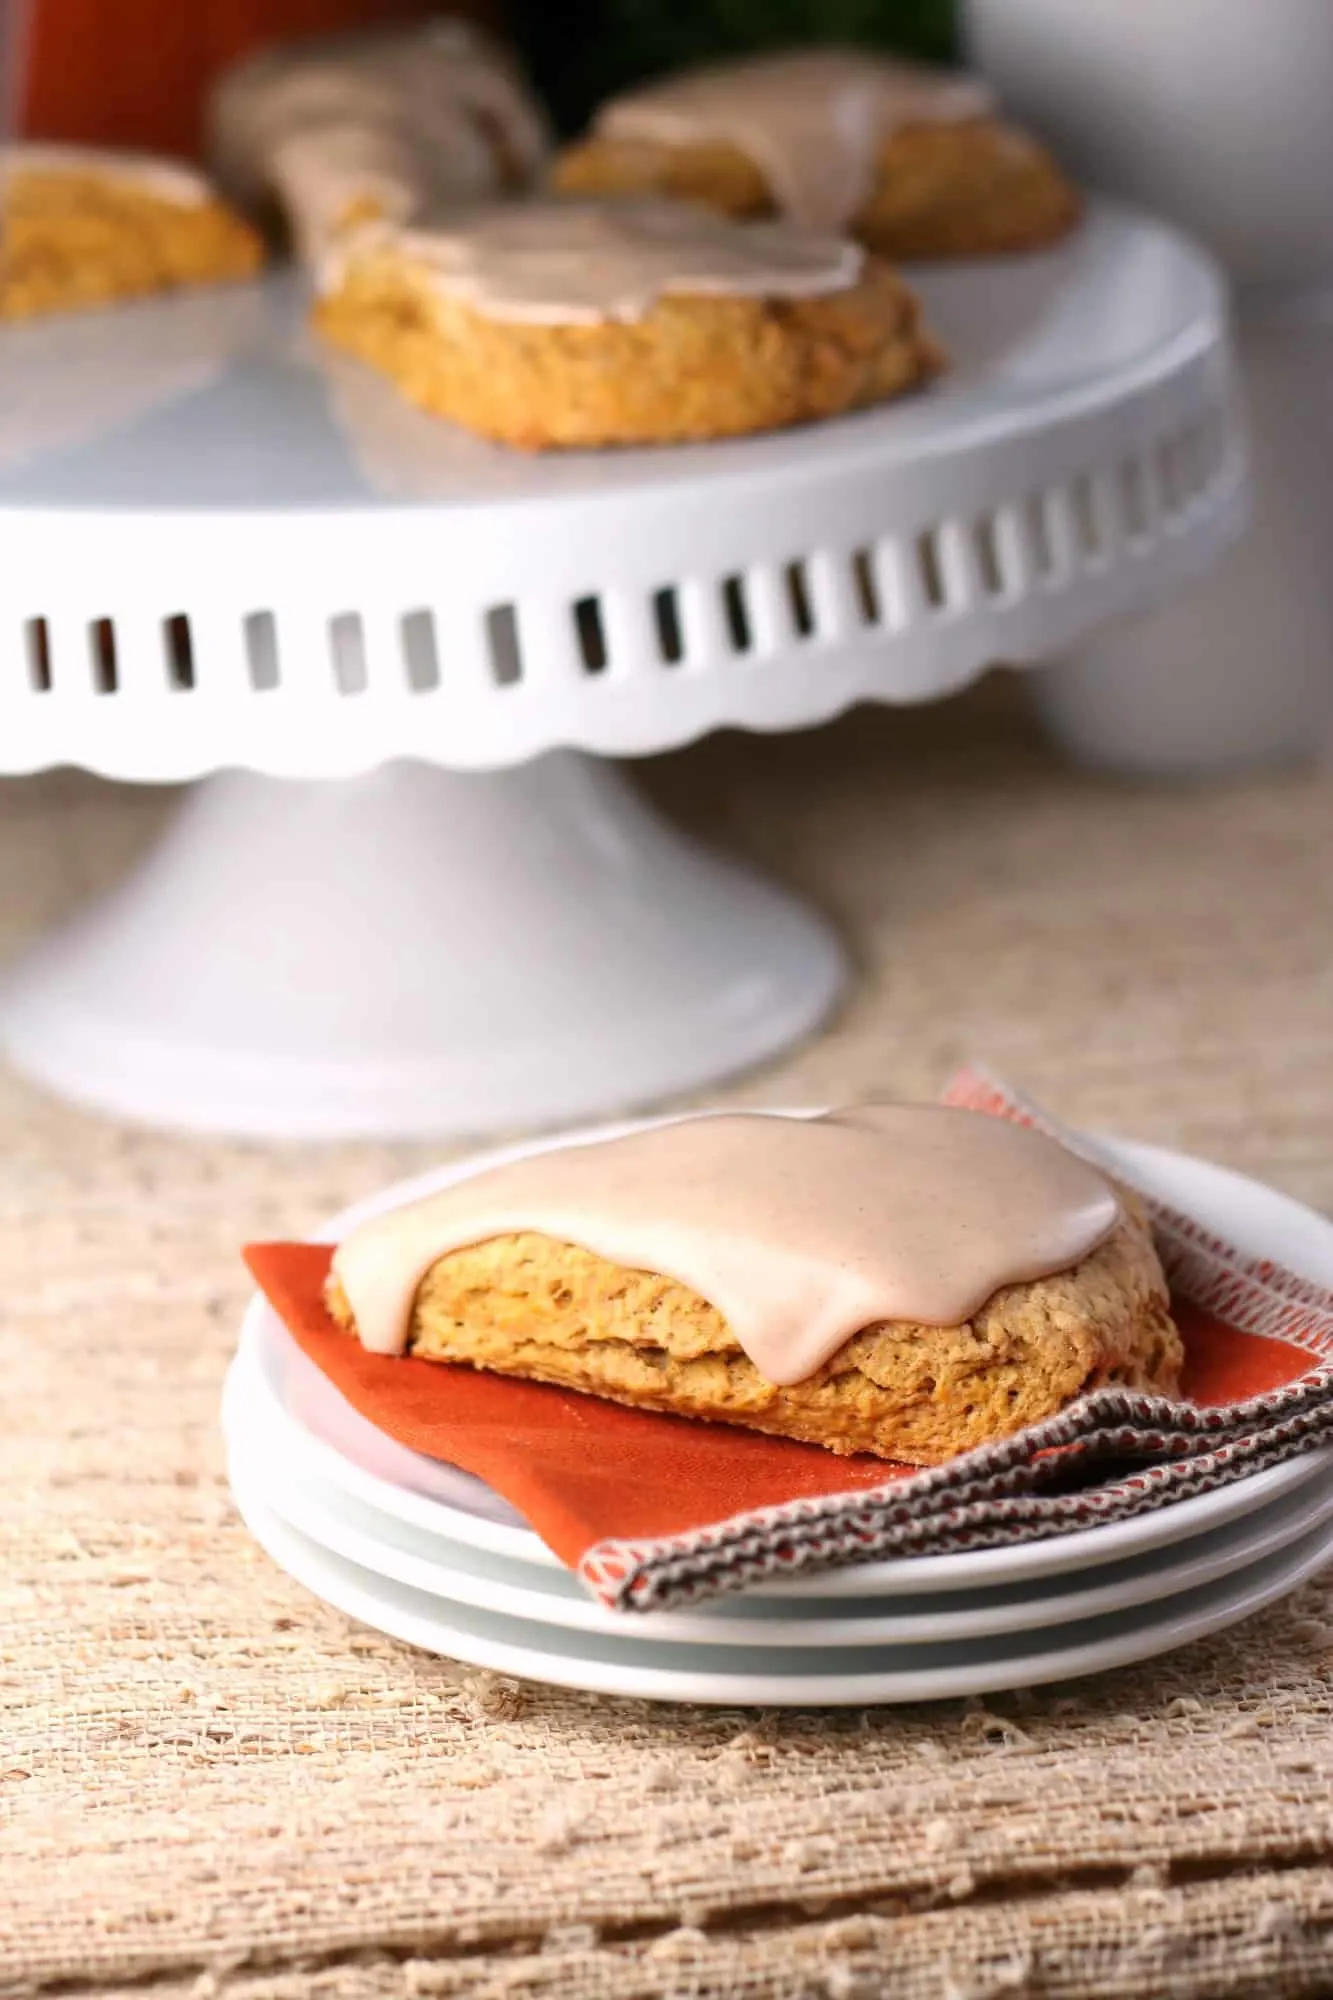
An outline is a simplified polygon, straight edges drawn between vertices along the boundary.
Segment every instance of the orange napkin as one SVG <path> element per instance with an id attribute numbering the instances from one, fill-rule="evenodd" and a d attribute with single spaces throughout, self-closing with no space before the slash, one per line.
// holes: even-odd
<path id="1" fill-rule="evenodd" d="M 1181 1401 L 1105 1389 L 1018 1436 L 926 1471 L 867 1457 L 840 1458 L 814 1447 L 735 1428 L 628 1409 L 590 1396 L 431 1362 L 370 1354 L 331 1320 L 322 1301 L 330 1248 L 302 1243 L 253 1244 L 245 1255 L 259 1286 L 297 1344 L 359 1413 L 403 1446 L 478 1475 L 515 1506 L 544 1540 L 608 1605 L 655 1608 L 797 1571 L 893 1554 L 932 1553 L 1032 1539 L 1116 1519 L 1222 1483 L 1333 1438 L 1333 1297 L 1289 1272 L 1243 1259 L 1187 1219 L 1160 1208 L 1155 1215 L 1188 1359 Z M 1039 1122 L 1012 1094 L 969 1071 L 950 1088 L 949 1101 Z"/>

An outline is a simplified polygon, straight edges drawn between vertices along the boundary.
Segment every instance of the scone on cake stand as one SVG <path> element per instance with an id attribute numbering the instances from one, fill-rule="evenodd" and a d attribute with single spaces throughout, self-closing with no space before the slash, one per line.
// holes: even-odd
<path id="1" fill-rule="evenodd" d="M 793 896 L 660 821 L 612 761 L 677 746 L 721 725 L 776 732 L 822 721 L 860 700 L 931 701 L 962 687 L 993 662 L 1048 659 L 1103 619 L 1158 601 L 1214 560 L 1241 525 L 1245 485 L 1218 275 L 1189 242 L 1135 213 L 1093 203 L 1082 228 L 1041 258 L 916 270 L 911 279 L 953 368 L 923 396 L 798 430 L 699 446 L 523 456 L 410 409 L 388 382 L 312 338 L 301 285 L 281 276 L 263 285 L 260 322 L 206 381 L 75 443 L 64 425 L 0 469 L 2 768 L 23 772 L 71 762 L 122 780 L 200 780 L 140 868 L 11 967 L 3 995 L 3 1043 L 18 1066 L 58 1090 L 126 1116 L 255 1134 L 463 1133 L 574 1120 L 691 1090 L 775 1054 L 826 1016 L 847 976 L 831 929 Z M 140 372 L 163 322 L 150 304 L 136 308 Z M 0 367 L 22 401 L 24 359 L 0 338 Z"/>
<path id="2" fill-rule="evenodd" d="M 1046 148 L 1008 122 L 990 86 L 979 78 L 857 48 L 834 45 L 760 54 L 654 77 L 599 105 L 587 135 L 560 150 L 551 173 L 556 188 L 569 195 L 671 195 L 739 219 L 772 217 L 852 235 L 869 250 L 892 261 L 1006 254 L 1050 246 L 1075 226 L 1081 206 L 1077 192 Z"/>

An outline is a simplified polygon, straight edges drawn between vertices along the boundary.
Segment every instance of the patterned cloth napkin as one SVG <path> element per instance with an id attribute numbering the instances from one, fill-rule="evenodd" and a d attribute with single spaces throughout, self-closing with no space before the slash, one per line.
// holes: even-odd
<path id="1" fill-rule="evenodd" d="M 361 1414 L 405 1446 L 473 1472 L 506 1497 L 607 1607 L 656 1609 L 811 1571 L 883 1558 L 990 1548 L 1056 1536 L 1152 1511 L 1333 1443 L 1333 1293 L 1269 1261 L 1246 1257 L 1186 1215 L 1146 1195 L 1187 1355 L 1180 1399 L 1105 1387 L 1017 1435 L 924 1471 L 869 1458 L 845 1459 L 787 1440 L 620 1407 L 595 1398 L 423 1361 L 370 1355 L 329 1320 L 321 1295 L 331 1253 L 324 1245 L 251 1245 L 246 1256 L 263 1292 L 299 1346 Z M 1101 1166 L 1097 1151 L 979 1070 L 955 1078 L 945 1101 L 1041 1128 Z"/>

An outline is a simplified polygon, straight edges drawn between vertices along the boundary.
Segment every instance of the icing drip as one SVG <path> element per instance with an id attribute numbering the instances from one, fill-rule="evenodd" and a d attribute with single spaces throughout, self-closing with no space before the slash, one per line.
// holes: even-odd
<path id="1" fill-rule="evenodd" d="M 525 1229 L 580 1246 L 619 1265 L 661 1273 L 695 1290 L 723 1314 L 748 1357 L 768 1380 L 785 1385 L 808 1378 L 859 1330 L 883 1320 L 945 1326 L 964 1323 L 1004 1286 L 1056 1274 L 1075 1265 L 1111 1233 L 1120 1217 L 1118 1198 L 1103 1176 L 1045 1136 L 982 1114 L 931 1106 L 872 1106 L 804 1120 L 741 1114 L 686 1120 L 612 1141 L 529 1156 L 360 1225 L 339 1247 L 332 1263 L 366 1347 L 386 1354 L 404 1351 L 416 1292 L 432 1264 L 451 1250 Z"/>
<path id="2" fill-rule="evenodd" d="M 177 162 L 119 150 L 35 143 L 23 143 L 0 147 L 0 185 L 24 175 L 86 176 L 136 187 L 167 202 L 184 207 L 200 207 L 216 197 L 208 178 Z"/>
<path id="3" fill-rule="evenodd" d="M 682 203 L 647 201 L 588 203 L 552 201 L 502 204 L 472 212 L 434 230 L 381 230 L 372 227 L 350 235 L 334 249 L 319 273 L 322 287 L 332 289 L 358 254 L 386 250 L 411 262 L 437 291 L 495 320 L 539 324 L 596 324 L 639 320 L 665 295 L 801 298 L 826 295 L 856 283 L 865 260 L 856 246 L 778 222 L 741 224 Z"/>
<path id="4" fill-rule="evenodd" d="M 545 121 L 501 48 L 462 22 L 445 21 L 297 43 L 261 53 L 232 72 L 216 90 L 213 108 L 214 145 L 220 173 L 241 198 L 254 203 L 269 189 L 278 196 L 302 257 L 317 262 L 348 217 L 365 208 L 394 222 L 423 218 L 440 206 L 492 196 L 534 179 L 549 149 Z"/>
<path id="5" fill-rule="evenodd" d="M 779 211 L 808 226 L 841 231 L 854 221 L 873 191 L 877 154 L 894 133 L 909 126 L 954 123 L 986 115 L 993 109 L 992 93 L 980 80 L 862 51 L 827 49 L 792 53 L 683 72 L 627 93 L 603 107 L 594 129 L 608 139 L 673 148 L 717 143 L 739 149 L 763 174 Z"/>
<path id="6" fill-rule="evenodd" d="M 290 226 L 298 255 L 306 263 L 315 266 L 341 233 L 367 212 L 388 222 L 405 223 L 425 197 L 413 149 L 389 129 L 368 125 L 331 123 L 307 130 L 299 129 L 273 147 L 270 166 L 271 180 Z"/>

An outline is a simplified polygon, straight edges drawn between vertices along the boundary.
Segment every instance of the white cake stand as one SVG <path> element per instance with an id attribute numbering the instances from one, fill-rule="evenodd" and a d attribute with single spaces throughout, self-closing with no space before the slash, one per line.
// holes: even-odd
<path id="1" fill-rule="evenodd" d="M 635 1108 L 771 1056 L 826 1015 L 845 977 L 834 936 L 791 897 L 663 824 L 604 759 L 661 750 L 724 724 L 775 732 L 821 721 L 861 699 L 919 702 L 957 690 L 995 660 L 1043 660 L 1109 616 L 1143 608 L 1213 561 L 1242 521 L 1245 484 L 1219 280 L 1203 254 L 1137 214 L 1101 206 L 1067 249 L 1033 261 L 916 274 L 956 368 L 928 397 L 801 433 L 696 449 L 524 459 L 417 416 L 369 372 L 317 351 L 290 282 L 4 333 L 0 346 L 0 769 L 20 773 L 64 762 L 139 782 L 201 778 L 146 863 L 12 967 L 0 1001 L 2 1039 L 14 1063 L 64 1094 L 151 1121 L 259 1135 L 472 1133 Z"/>

